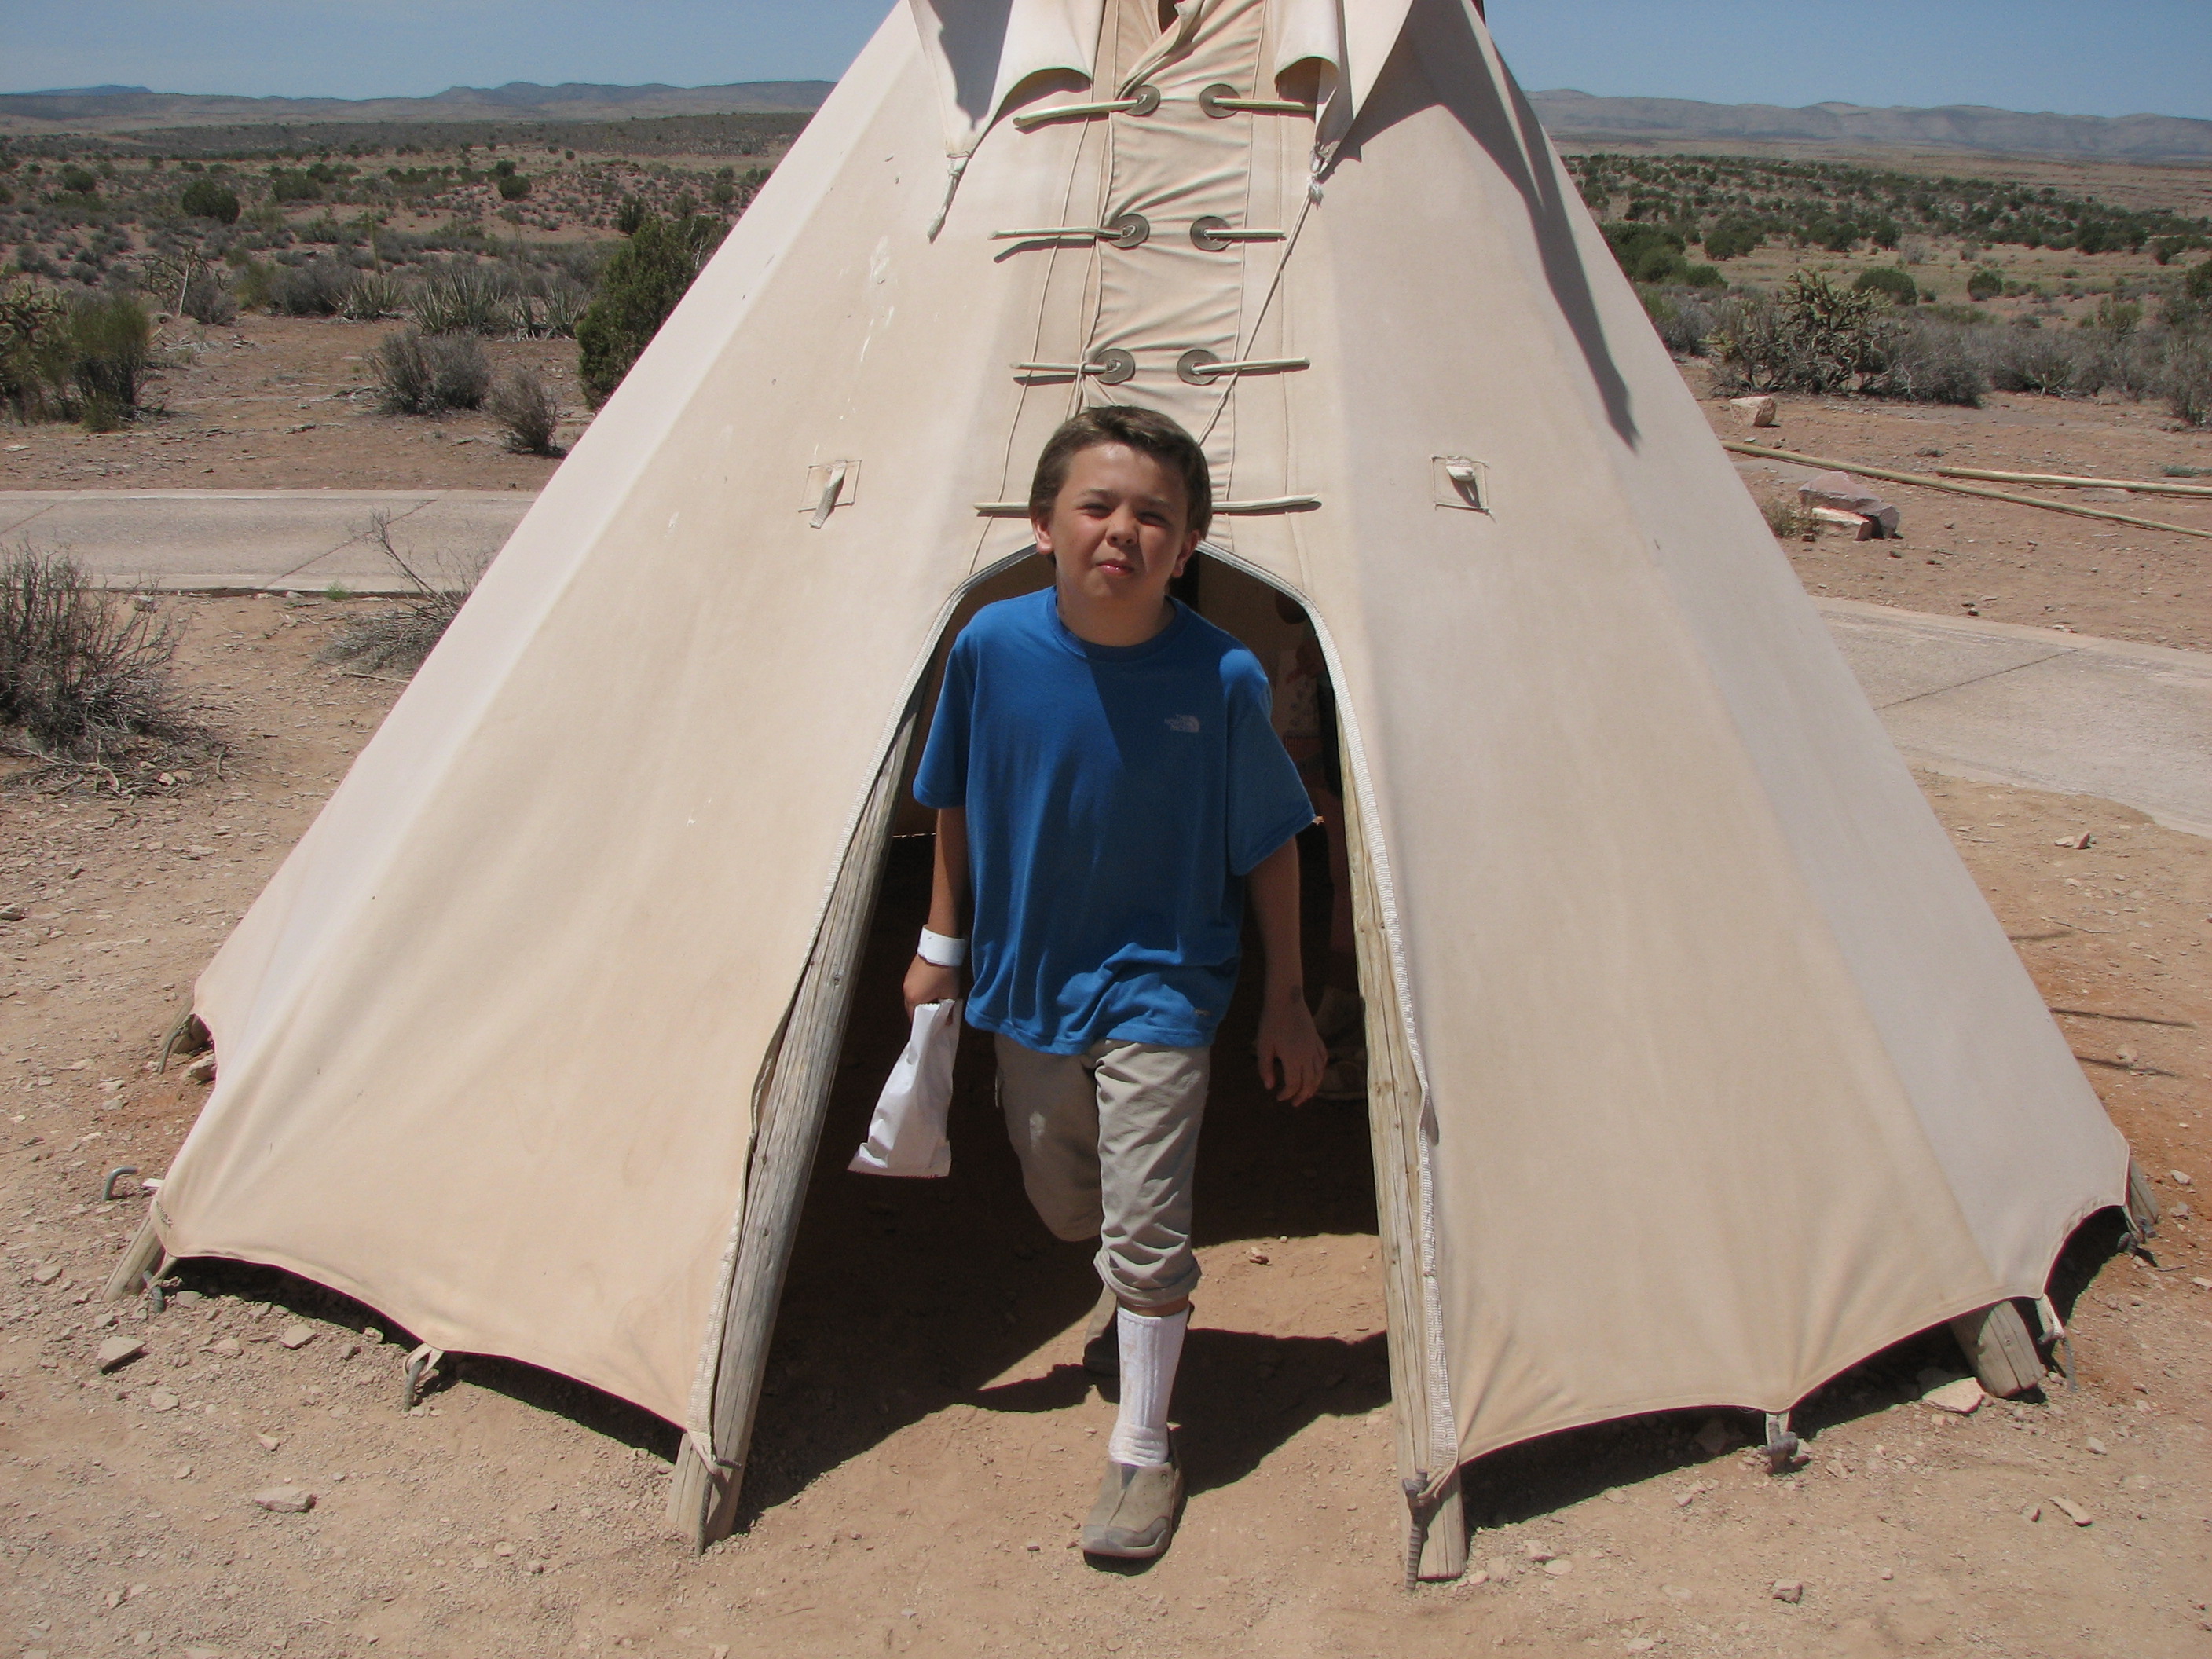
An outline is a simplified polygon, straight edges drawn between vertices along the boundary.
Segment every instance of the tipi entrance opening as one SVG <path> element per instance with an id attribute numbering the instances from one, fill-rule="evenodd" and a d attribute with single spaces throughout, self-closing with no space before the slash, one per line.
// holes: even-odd
<path id="1" fill-rule="evenodd" d="M 792 1497 L 818 1474 L 892 1436 L 912 1433 L 932 1458 L 951 1431 L 924 1425 L 958 1403 L 1011 1415 L 1004 1434 L 1067 1444 L 1070 1414 L 1098 1432 L 1079 1444 L 1101 1449 L 1113 1413 L 1078 1364 L 1083 1323 L 1099 1291 L 1086 1248 L 1054 1240 L 1031 1212 L 995 1104 L 991 1042 L 967 1032 L 956 1076 L 951 1176 L 936 1182 L 853 1176 L 845 1169 L 904 1034 L 899 987 L 927 906 L 930 852 L 927 820 L 903 792 L 785 1284 L 744 1478 L 742 1512 L 753 1514 Z M 1371 1437 L 1378 1524 L 1396 1525 L 1384 1279 L 1367 1109 L 1362 1099 L 1282 1106 L 1261 1085 L 1252 1050 L 1259 994 L 1256 942 L 1247 936 L 1247 968 L 1218 1038 L 1199 1174 L 1197 1239 L 1206 1272 L 1175 1398 L 1194 1492 L 1232 1482 L 1319 1417 L 1347 1419 L 1341 1431 Z M 1276 591 L 1221 561 L 1200 556 L 1178 596 L 1249 643 L 1273 672 L 1310 632 L 1278 607 Z M 1300 840 L 1309 992 L 1325 982 L 1334 903 L 1328 833 L 1316 826 Z M 1046 585 L 1050 567 L 1032 558 L 979 585 L 960 608 L 946 639 L 981 605 Z M 1070 1467 L 1072 1504 L 1092 1475 Z"/>

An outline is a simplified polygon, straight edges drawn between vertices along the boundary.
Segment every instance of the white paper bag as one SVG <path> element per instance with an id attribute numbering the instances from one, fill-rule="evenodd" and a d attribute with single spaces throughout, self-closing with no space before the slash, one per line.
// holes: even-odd
<path id="1" fill-rule="evenodd" d="M 938 1178 L 950 1174 L 951 1152 L 945 1132 L 962 1003 L 957 999 L 921 1005 L 915 1010 L 908 1042 L 892 1070 L 877 1103 L 866 1139 L 847 1166 L 851 1172 L 906 1177 Z"/>

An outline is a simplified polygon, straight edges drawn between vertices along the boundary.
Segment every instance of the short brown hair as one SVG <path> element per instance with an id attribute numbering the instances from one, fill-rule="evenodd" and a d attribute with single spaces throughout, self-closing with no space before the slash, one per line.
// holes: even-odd
<path id="1" fill-rule="evenodd" d="M 1048 520 L 1077 453 L 1104 444 L 1121 444 L 1155 458 L 1182 479 L 1185 490 L 1188 527 L 1203 536 L 1210 527 L 1213 507 L 1209 469 L 1201 446 L 1179 423 L 1165 415 L 1132 405 L 1114 404 L 1088 409 L 1066 420 L 1054 434 L 1038 457 L 1028 505 L 1033 520 Z"/>

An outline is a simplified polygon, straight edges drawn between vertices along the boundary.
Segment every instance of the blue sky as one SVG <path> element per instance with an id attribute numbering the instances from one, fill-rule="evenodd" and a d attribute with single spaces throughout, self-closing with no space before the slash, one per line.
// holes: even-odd
<path id="1" fill-rule="evenodd" d="M 512 80 L 695 85 L 750 80 L 835 78 L 888 8 L 881 0 L 0 0 L 0 90 L 133 83 L 167 91 L 356 97 L 434 93 L 453 84 L 494 85 Z M 1801 105 L 1832 100 L 1876 105 L 1960 103 L 2107 115 L 2145 112 L 2212 118 L 2212 3 L 2199 0 L 1491 0 L 1491 22 L 1516 73 L 1532 89 L 1566 86 L 1602 95 L 1646 95 Z"/>

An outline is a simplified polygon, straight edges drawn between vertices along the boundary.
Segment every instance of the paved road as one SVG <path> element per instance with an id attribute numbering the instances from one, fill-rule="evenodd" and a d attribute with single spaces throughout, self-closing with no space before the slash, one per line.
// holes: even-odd
<path id="1" fill-rule="evenodd" d="M 152 490 L 37 491 L 0 491 L 0 546 L 21 544 L 66 552 L 112 582 L 196 592 L 323 591 L 334 585 L 361 593 L 405 592 L 411 585 L 376 541 L 373 529 L 380 518 L 388 522 L 392 545 L 432 583 L 445 584 L 469 575 L 497 552 L 534 497 L 524 491 Z"/>
<path id="2" fill-rule="evenodd" d="M 1821 611 L 1899 749 L 1912 763 L 1949 775 L 2120 800 L 2176 829 L 2212 836 L 2212 654 L 2144 647 L 1985 621 L 1931 617 L 1850 601 L 1820 600 Z M 362 593 L 405 591 L 407 581 L 377 544 L 371 526 L 384 514 L 394 544 L 431 580 L 450 580 L 494 555 L 532 499 L 522 491 L 0 491 L 0 543 L 65 550 L 110 580 L 189 591 L 322 591 L 334 584 Z"/>

